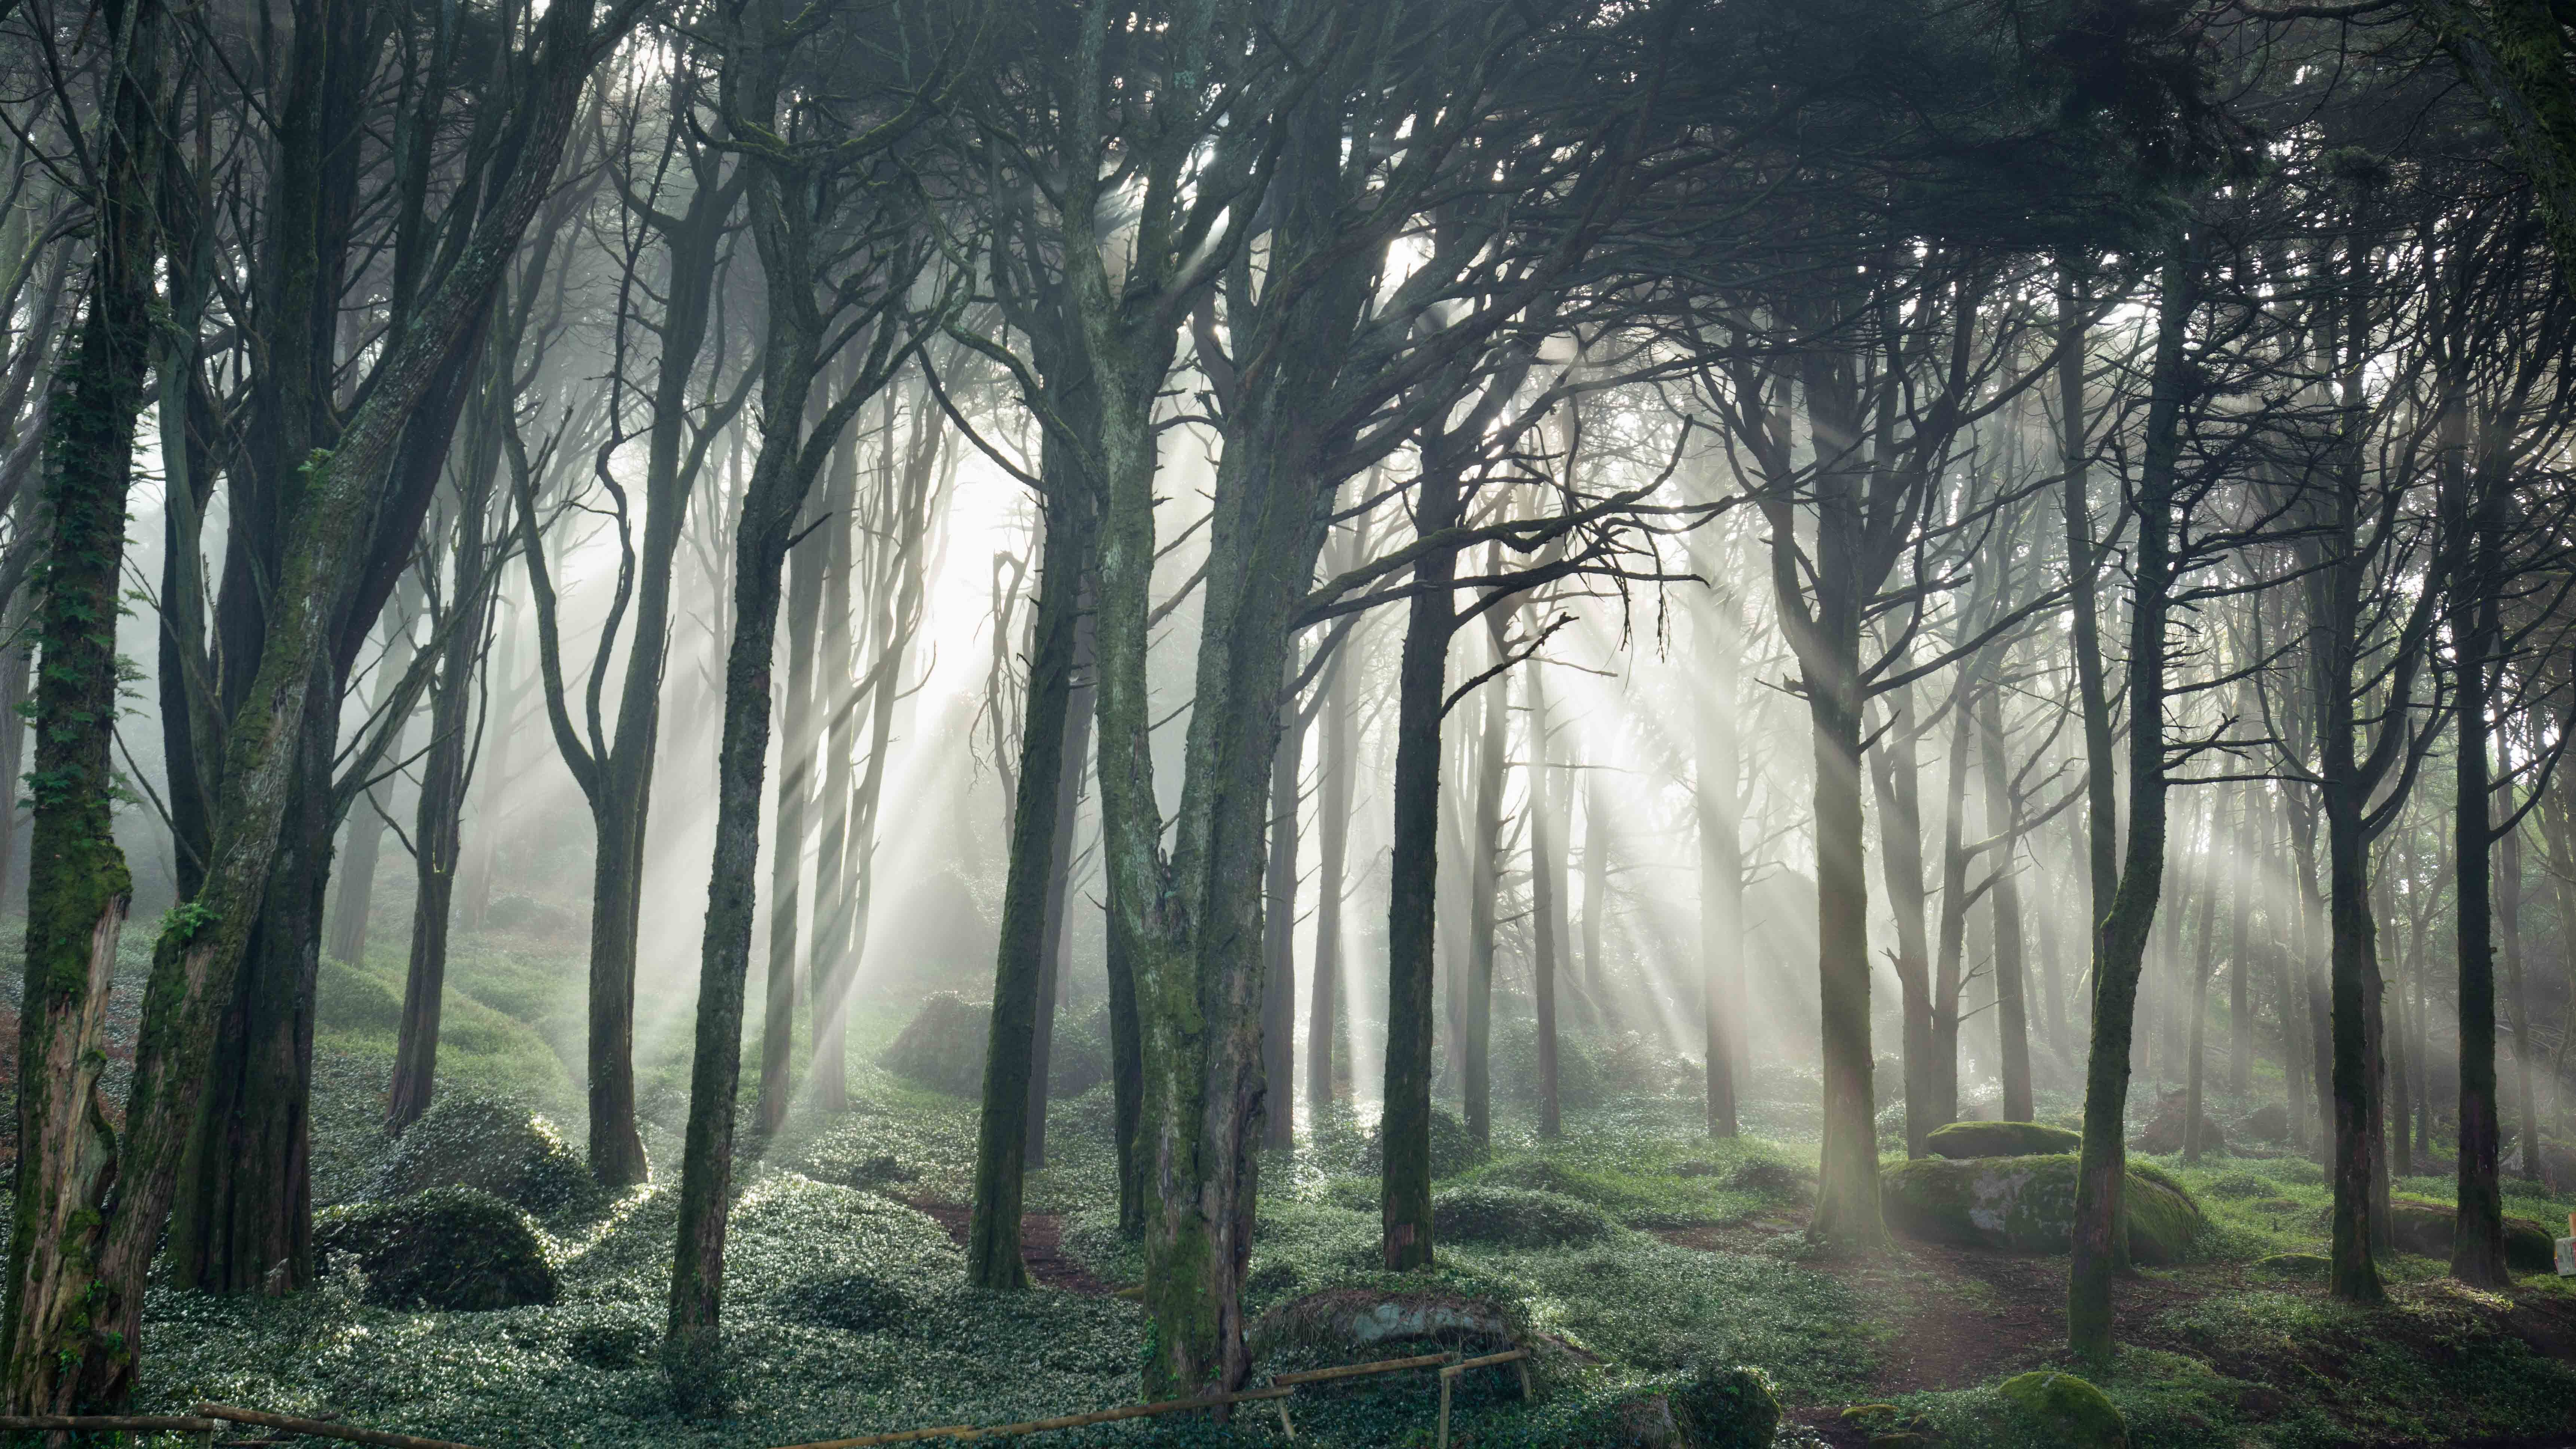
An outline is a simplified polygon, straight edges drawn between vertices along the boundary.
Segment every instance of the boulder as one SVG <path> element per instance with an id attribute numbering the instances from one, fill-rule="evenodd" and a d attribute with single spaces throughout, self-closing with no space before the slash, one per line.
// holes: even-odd
<path id="1" fill-rule="evenodd" d="M 1958 1160 L 1930 1158 L 1890 1164 L 1882 1169 L 1882 1197 L 1887 1221 L 1899 1231 L 1923 1240 L 2028 1252 L 2063 1253 L 2070 1247 L 2078 1158 L 2062 1155 Z M 2179 1262 L 2204 1223 L 2199 1207 L 2179 1184 L 2146 1164 L 2132 1164 L 2125 1191 L 2132 1257 L 2149 1265 Z"/>
<path id="2" fill-rule="evenodd" d="M 949 1095 L 973 1097 L 981 1094 L 989 1032 L 989 1005 L 969 1002 L 954 992 L 939 992 L 926 998 L 913 1019 L 878 1057 L 878 1064 L 896 1075 Z"/>
<path id="3" fill-rule="evenodd" d="M 2081 1149 L 2081 1132 L 2037 1123 L 1964 1121 L 1951 1123 L 1934 1130 L 1926 1141 L 1932 1155 L 1950 1159 L 2033 1156 L 2072 1153 Z"/>
<path id="4" fill-rule="evenodd" d="M 1695 1449 L 1767 1449 L 1774 1443 L 1782 1413 L 1769 1377 L 1759 1368 L 1742 1366 L 1722 1367 L 1708 1366 L 1667 1395 L 1667 1402 L 1686 1442 Z"/>
<path id="5" fill-rule="evenodd" d="M 2156 1155 L 2167 1155 L 2184 1151 L 2188 1093 L 2176 1092 L 2165 1095 L 2156 1112 L 2131 1144 L 2133 1150 Z M 2200 1116 L 2200 1150 L 2205 1153 L 2223 1153 L 2226 1149 L 2225 1134 L 2208 1114 L 2204 1103 Z"/>
<path id="6" fill-rule="evenodd" d="M 1663 1382 L 1620 1397 L 1608 1407 L 1610 1441 L 1640 1449 L 1768 1449 L 1775 1441 L 1781 1413 L 1768 1378 L 1759 1368 L 1704 1368 L 1687 1378 Z"/>
<path id="7" fill-rule="evenodd" d="M 1994 1391 L 2005 1407 L 2007 1421 L 2026 1436 L 2029 1443 L 2059 1449 L 2126 1449 L 2130 1442 L 2123 1417 L 2100 1390 L 2083 1379 L 2053 1370 L 2021 1374 L 1998 1385 Z"/>
<path id="8" fill-rule="evenodd" d="M 366 1300 L 389 1307 L 484 1311 L 555 1302 L 558 1286 L 540 1238 L 525 1213 L 489 1193 L 461 1187 L 441 1187 L 394 1201 L 336 1207 L 317 1215 L 314 1237 L 317 1260 L 327 1270 L 352 1260 L 364 1276 Z"/>
<path id="9" fill-rule="evenodd" d="M 2452 1253 L 2457 1207 L 2426 1199 L 2399 1196 L 2391 1199 L 2391 1235 L 2399 1249 L 2447 1261 Z M 2503 1218 L 2506 1262 L 2512 1272 L 2541 1273 L 2554 1271 L 2554 1239 L 2549 1229 L 2537 1221 L 2509 1214 Z"/>
<path id="10" fill-rule="evenodd" d="M 1516 1248 L 1540 1248 L 1597 1240 L 1611 1233 L 1612 1224 L 1596 1206 L 1555 1191 L 1477 1184 L 1444 1190 L 1433 1198 L 1434 1241 Z"/>
<path id="11" fill-rule="evenodd" d="M 2281 1253 L 2258 1258 L 2251 1266 L 2253 1271 L 2271 1276 L 2299 1281 L 2322 1282 L 2330 1275 L 2331 1260 L 2321 1255 L 2305 1253 Z"/>
<path id="12" fill-rule="evenodd" d="M 1258 1318 L 1247 1333 L 1247 1344 L 1254 1358 L 1267 1358 L 1284 1350 L 1302 1350 L 1324 1362 L 1361 1362 L 1391 1356 L 1378 1350 L 1391 1343 L 1430 1342 L 1471 1357 L 1523 1346 L 1528 1334 L 1525 1316 L 1512 1307 L 1492 1299 L 1431 1291 L 1382 1292 L 1358 1287 L 1328 1288 L 1281 1305 Z"/>
<path id="13" fill-rule="evenodd" d="M 990 1029 L 990 1005 L 969 1001 L 951 991 L 927 996 L 913 1019 L 877 1059 L 880 1066 L 910 1081 L 953 1096 L 980 1098 Z M 1058 1016 L 1051 1036 L 1048 1063 L 1048 1095 L 1052 1100 L 1077 1097 L 1109 1079 L 1110 1071 L 1106 1004 L 1086 1016 Z"/>
<path id="14" fill-rule="evenodd" d="M 2242 1127 L 2244 1134 L 2257 1141 L 2268 1143 L 2286 1142 L 2290 1136 L 2290 1120 L 2287 1108 L 2278 1102 L 2267 1104 L 2257 1109 L 2244 1120 Z"/>
<path id="15" fill-rule="evenodd" d="M 380 1176 L 378 1197 L 401 1198 L 436 1188 L 471 1188 L 531 1213 L 548 1214 L 587 1200 L 594 1188 L 584 1163 L 547 1120 L 515 1104 L 485 1095 L 450 1093 L 436 1099 L 426 1113 L 402 1133 Z"/>

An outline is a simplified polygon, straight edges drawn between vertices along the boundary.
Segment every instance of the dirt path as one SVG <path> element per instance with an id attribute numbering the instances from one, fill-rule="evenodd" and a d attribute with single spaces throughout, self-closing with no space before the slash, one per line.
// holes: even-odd
<path id="1" fill-rule="evenodd" d="M 1022 1219 L 1022 1259 L 1031 1279 L 1045 1287 L 1088 1296 L 1113 1296 L 1119 1287 L 1097 1278 L 1061 1250 L 1061 1219 L 1055 1214 L 1025 1214 Z M 966 1205 L 927 1199 L 903 1199 L 908 1204 L 936 1219 L 962 1249 L 968 1242 L 971 1214 Z"/>

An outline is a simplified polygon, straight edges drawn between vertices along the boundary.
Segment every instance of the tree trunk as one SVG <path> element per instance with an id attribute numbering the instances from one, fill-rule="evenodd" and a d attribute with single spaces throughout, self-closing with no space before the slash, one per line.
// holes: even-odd
<path id="1" fill-rule="evenodd" d="M 1743 1068 L 1739 1047 L 1745 1028 L 1742 823 L 1740 797 L 1740 631 L 1727 627 L 1732 602 L 1719 594 L 1706 600 L 1698 615 L 1700 663 L 1710 696 L 1698 709 L 1697 776 L 1694 797 L 1697 819 L 1706 1130 L 1713 1139 L 1738 1135 L 1737 1080 Z"/>
<path id="2" fill-rule="evenodd" d="M 1264 873 L 1262 1033 L 1265 1092 L 1265 1147 L 1284 1149 L 1294 1147 L 1295 934 L 1299 839 L 1299 805 L 1305 729 L 1295 693 L 1296 659 L 1292 650 L 1283 673 L 1280 740 L 1271 767 L 1269 835 Z"/>
<path id="3" fill-rule="evenodd" d="M 807 817 L 816 775 L 819 732 L 815 697 L 826 545 L 808 536 L 788 553 L 784 619 L 788 677 L 782 709 L 770 868 L 771 881 L 757 1123 L 763 1138 L 774 1135 L 784 1123 L 793 1094 L 792 1071 L 805 846 L 809 831 Z M 818 526 L 831 527 L 834 521 L 827 515 Z"/>
<path id="4" fill-rule="evenodd" d="M 1890 962 L 1900 983 L 1906 1144 L 1909 1158 L 1926 1157 L 1929 1133 L 1956 1115 L 1942 1107 L 1940 1058 L 1944 1015 L 1931 976 L 1930 946 L 1925 931 L 1926 894 L 1923 879 L 1920 782 L 1911 687 L 1899 686 L 1888 694 L 1888 725 L 1868 756 L 1881 819 L 1882 872 L 1894 920 L 1896 943 Z M 1907 665 L 1901 657 L 1890 668 L 1901 673 Z M 1946 1017 L 1955 1024 L 1955 1003 Z"/>
<path id="5" fill-rule="evenodd" d="M 855 427 L 836 440 L 823 480 L 823 544 L 817 696 L 817 745 L 822 761 L 815 901 L 806 975 L 810 1097 L 816 1109 L 837 1114 L 849 1110 L 847 1060 L 840 1026 L 847 1009 L 839 988 L 851 949 L 853 768 L 858 707 L 867 694 L 860 682 L 853 623 L 858 454 Z"/>
<path id="6" fill-rule="evenodd" d="M 1469 1136 L 1480 1145 L 1491 1142 L 1491 1060 L 1492 1002 L 1500 896 L 1501 834 L 1508 748 L 1507 675 L 1484 682 L 1483 720 L 1478 734 L 1473 812 L 1467 869 L 1469 905 L 1467 969 L 1461 1014 L 1462 1114 Z M 1485 613 L 1488 648 L 1494 663 L 1504 660 L 1506 611 L 1496 607 Z M 1499 559 L 1489 557 L 1487 573 L 1499 572 Z"/>
<path id="7" fill-rule="evenodd" d="M 1575 995 L 1578 1002 L 1588 1006 L 1593 1029 L 1615 1034 L 1617 1010 L 1608 975 L 1605 941 L 1611 894 L 1609 878 L 1617 831 L 1601 770 L 1585 772 L 1584 810 L 1585 828 L 1582 864 L 1582 971 Z"/>
<path id="8" fill-rule="evenodd" d="M 133 1349 L 101 1340 L 91 1289 L 103 1273 L 95 1225 L 118 1178 L 117 1142 L 99 1082 L 106 1064 L 104 1022 L 132 880 L 112 830 L 112 739 L 120 685 L 113 629 L 100 627 L 119 613 L 135 423 L 144 404 L 158 238 L 153 200 L 166 19 L 158 0 L 136 0 L 112 42 L 111 121 L 100 128 L 92 255 L 85 307 L 52 384 L 43 488 L 52 536 L 34 614 L 45 666 L 37 679 L 27 926 L 17 1061 L 15 1208 L 4 1309 L 6 1401 L 11 1414 L 72 1413 L 100 1406 L 87 1372 L 94 1357 Z"/>
<path id="9" fill-rule="evenodd" d="M 1534 668 L 1529 677 L 1529 752 L 1527 768 L 1530 833 L 1532 964 L 1539 1099 L 1539 1136 L 1550 1140 L 1562 1135 L 1559 1023 L 1557 992 L 1563 922 L 1562 822 L 1556 809 L 1557 791 L 1551 766 L 1551 729 L 1543 672 Z"/>
<path id="10" fill-rule="evenodd" d="M 1083 775 L 1090 753 L 1094 703 L 1092 622 L 1086 600 L 1074 626 L 1074 650 L 1053 829 L 1053 855 L 1047 886 L 1042 978 L 1039 986 L 1028 1089 L 1026 1165 L 1032 1170 L 1047 1164 L 1047 1097 L 1051 1068 L 1053 1034 L 1058 1007 L 1064 1000 L 1070 965 L 1069 906 L 1075 834 Z"/>
<path id="11" fill-rule="evenodd" d="M 1349 1066 L 1346 1056 L 1337 1055 L 1342 1024 L 1342 913 L 1352 800 L 1356 774 L 1356 744 L 1351 697 L 1359 685 L 1360 674 L 1347 657 L 1328 671 L 1322 686 L 1318 805 L 1319 867 L 1310 988 L 1307 1091 L 1311 1110 L 1319 1112 L 1339 1099 Z M 1356 650 L 1356 641 L 1346 637 L 1339 648 Z"/>
<path id="12" fill-rule="evenodd" d="M 1090 556 L 1089 506 L 1068 466 L 1051 472 L 1016 791 L 1011 852 L 1003 900 L 999 953 L 985 1064 L 974 1201 L 968 1244 L 968 1281 L 976 1287 L 1011 1290 L 1027 1285 L 1021 1257 L 1021 1197 L 1034 1111 L 1042 1110 L 1044 1083 L 1033 1071 L 1034 1024 L 1045 1003 L 1045 962 L 1054 945 L 1047 935 L 1049 897 L 1061 866 L 1056 857 L 1066 805 L 1062 776 L 1079 776 L 1080 758 L 1066 756 L 1081 584 Z"/>
<path id="13" fill-rule="evenodd" d="M 2520 1177 L 2533 1182 L 2545 1182 L 2544 1140 L 2535 1101 L 2534 1083 L 2540 1058 L 2531 1035 L 2520 926 L 2522 894 L 2521 844 L 2518 830 L 2501 834 L 2495 853 L 2496 880 L 2495 897 L 2496 931 L 2501 949 L 2508 1026 L 2513 1040 L 2515 1119 L 2522 1148 Z"/>
<path id="14" fill-rule="evenodd" d="M 2177 236 L 2165 257 L 2140 476 L 2132 504 L 2137 521 L 2129 645 L 2129 801 L 2126 855 L 2093 941 L 2093 1012 L 2071 1249 L 2068 1309 L 2069 1348 L 2098 1363 L 2112 1356 L 2112 1277 L 2127 1264 L 2124 1206 L 2126 1105 L 2138 983 L 2158 905 L 2166 851 L 2167 803 L 2164 716 L 2175 500 L 2181 410 L 2188 386 L 2185 341 L 2199 280 L 2191 242 Z M 2089 756 L 2097 856 L 2108 824 L 2101 785 L 2111 777 L 2114 763 L 2106 751 Z M 2069 494 L 2070 542 L 2077 531 L 2077 501 Z M 2087 744 L 2098 742 L 2088 694 Z M 2085 645 L 2078 634 L 2079 673 Z M 2080 398 L 2080 376 L 2069 391 Z"/>
<path id="15" fill-rule="evenodd" d="M 1434 1033 L 1434 977 L 1442 722 L 1448 642 L 1456 626 L 1451 586 L 1456 574 L 1457 551 L 1436 548 L 1416 560 L 1398 674 L 1388 950 L 1389 996 L 1382 1118 L 1382 1261 L 1394 1272 L 1426 1266 L 1433 1258 L 1429 1122 Z M 1416 530 L 1425 537 L 1456 525 L 1463 504 L 1455 474 L 1426 466 L 1416 505 Z M 1599 898 L 1586 883 L 1588 968 L 1597 972 Z M 1602 818 L 1593 815 L 1587 855 L 1596 854 Z"/>
<path id="16" fill-rule="evenodd" d="M 1941 1125 L 1958 1119 L 1960 1102 L 1960 1065 L 1966 970 L 1964 964 L 1968 907 L 1969 852 L 1965 829 L 1967 782 L 1974 739 L 1971 701 L 1963 692 L 1951 702 L 1952 726 L 1944 763 L 1945 775 L 1941 899 L 1935 948 L 1932 1002 L 1932 1060 L 1933 1114 Z"/>
<path id="17" fill-rule="evenodd" d="M 2254 805 L 2251 786 L 2240 786 L 2236 792 L 2239 811 L 2233 836 L 2233 859 L 2228 888 L 2231 916 L 2229 960 L 2230 994 L 2229 1093 L 2240 1100 L 2250 1091 L 2253 1048 L 2250 994 L 2251 901 L 2263 856 L 2256 854 L 2252 824 Z"/>
<path id="18" fill-rule="evenodd" d="M 2216 964 L 2213 946 L 2218 885 L 2214 872 L 2204 869 L 2191 878 L 2199 900 L 2195 941 L 2177 955 L 2187 993 L 2189 1008 L 2184 1073 L 2186 1081 L 2185 1158 L 2196 1165 L 2205 1146 L 2200 1137 L 2200 1122 L 2203 1109 L 2207 1001 L 2208 987 Z M 2219 800 L 2212 793 L 2207 807 L 2204 861 L 2215 859 L 2219 850 Z"/>
<path id="19" fill-rule="evenodd" d="M 346 829 L 346 841 L 337 872 L 338 885 L 330 912 L 330 957 L 353 966 L 364 961 L 374 877 L 378 868 L 384 829 L 382 814 L 390 804 L 387 789 L 378 784 L 364 790 L 353 808 Z M 383 667 L 389 670 L 394 663 L 389 657 Z"/>
<path id="20" fill-rule="evenodd" d="M 1986 832 L 1999 838 L 1993 849 L 1994 880 L 1988 891 L 1992 925 L 2003 1120 L 2032 1121 L 2034 1106 L 2029 1040 L 2024 929 L 2016 862 L 2020 841 L 2021 803 L 2013 788 L 2001 710 L 2001 690 L 1990 688 L 1982 692 L 1978 706 Z"/>
<path id="21" fill-rule="evenodd" d="M 448 619 L 429 704 L 431 739 L 423 764 L 414 842 L 417 889 L 404 1004 L 386 1119 L 387 1130 L 398 1133 L 419 1119 L 433 1099 L 449 929 L 460 855 L 462 815 L 483 729 L 473 705 L 486 684 L 483 666 L 493 607 L 487 527 L 505 425 L 499 409 L 517 406 L 513 386 L 519 361 L 516 319 L 505 325 L 506 344 L 492 347 L 484 366 L 477 411 L 464 458 L 460 458 L 447 610 L 462 617 Z"/>

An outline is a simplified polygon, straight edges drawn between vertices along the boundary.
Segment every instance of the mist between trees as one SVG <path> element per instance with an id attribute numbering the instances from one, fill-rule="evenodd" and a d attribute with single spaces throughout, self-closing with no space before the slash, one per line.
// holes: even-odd
<path id="1" fill-rule="evenodd" d="M 2299 5 L 2012 0 L 1216 0 L 1160 8 L 1039 0 L 105 4 L 0 9 L 5 150 L 0 766 L 25 782 L 0 865 L 27 932 L 4 1381 L 13 1414 L 118 1407 L 149 1354 L 144 1284 L 277 1295 L 314 1279 L 315 1005 L 367 961 L 400 961 L 398 1044 L 381 1110 L 398 1133 L 435 1103 L 452 931 L 567 941 L 577 1148 L 598 1185 L 679 1184 L 663 1357 L 682 1406 L 721 1407 L 726 1233 L 739 1171 L 800 1118 L 849 1111 L 853 1014 L 944 988 L 987 1002 L 967 1277 L 1023 1288 L 1022 1182 L 1044 1159 L 1050 1062 L 1070 1031 L 1105 1036 L 1123 1226 L 1141 1242 L 1152 1398 L 1245 1384 L 1244 1279 L 1263 1173 L 1327 1119 L 1376 1122 L 1385 1268 L 1433 1264 L 1434 1100 L 1480 1143 L 1507 1097 L 1554 1137 L 1611 1057 L 1702 1093 L 1711 1137 L 1739 1132 L 1757 1073 L 1806 1083 L 1762 1131 L 1816 1144 L 1815 1252 L 1882 1252 L 1881 1160 L 1964 1118 L 2034 1119 L 2037 1093 L 2082 1101 L 2068 1344 L 2108 1356 L 2129 1126 L 2171 1089 L 2194 1158 L 2209 1096 L 2264 1097 L 2276 1144 L 2331 1173 L 2333 1295 L 2379 1300 L 2392 1171 L 2457 1164 L 2456 1276 L 2504 1283 L 2503 1177 L 2570 1173 L 2576 778 L 2559 767 L 2575 704 L 2575 105 L 2555 13 L 2517 0 Z M 116 977 L 121 932 L 153 935 L 149 970 Z"/>

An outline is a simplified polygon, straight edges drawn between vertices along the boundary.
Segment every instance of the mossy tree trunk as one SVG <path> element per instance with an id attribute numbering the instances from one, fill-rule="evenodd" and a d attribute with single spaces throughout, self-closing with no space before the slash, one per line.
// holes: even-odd
<path id="1" fill-rule="evenodd" d="M 232 998 L 302 761 L 308 699 L 332 685 L 334 641 L 366 565 L 400 439 L 413 412 L 477 337 L 492 294 L 552 183 L 594 55 L 608 38 L 592 32 L 590 3 L 560 0 L 537 23 L 530 47 L 510 65 L 521 91 L 496 145 L 482 207 L 456 259 L 409 329 L 387 347 L 335 450 L 308 459 L 257 671 L 228 732 L 208 865 L 200 890 L 164 923 L 146 992 L 124 1132 L 116 1146 L 118 1191 L 108 1213 L 88 1216 L 57 1240 L 64 1253 L 44 1299 L 79 1306 L 86 1319 L 31 1338 L 23 1321 L 13 1351 L 40 1340 L 54 1356 L 61 1400 L 99 1408 L 121 1404 L 132 1391 L 147 1272 L 162 1238 L 185 1145 L 194 1135 L 220 1014 Z"/>
<path id="2" fill-rule="evenodd" d="M 9 1413 L 74 1413 L 97 1405 L 87 1366 L 95 1355 L 131 1359 L 133 1344 L 102 1339 L 92 1291 L 99 1273 L 97 1225 L 118 1179 L 117 1143 L 103 1097 L 104 1022 L 132 880 L 112 831 L 112 744 L 120 686 L 114 631 L 120 612 L 127 497 L 134 468 L 134 425 L 144 404 L 159 235 L 155 201 L 168 19 L 158 0 L 106 8 L 108 115 L 98 132 L 97 171 L 86 178 L 95 220 L 85 303 L 52 385 L 43 485 L 50 539 L 35 615 L 43 666 L 36 685 L 27 933 L 19 1026 L 15 1198 L 4 1314 L 6 1402 Z"/>

